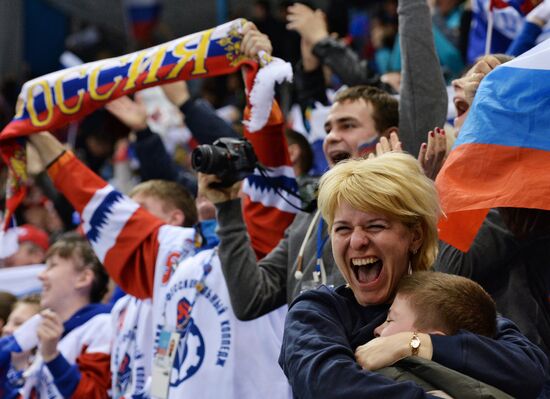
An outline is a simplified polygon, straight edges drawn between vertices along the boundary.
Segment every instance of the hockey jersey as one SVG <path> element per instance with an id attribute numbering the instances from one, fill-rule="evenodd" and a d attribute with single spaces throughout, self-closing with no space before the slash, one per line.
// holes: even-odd
<path id="1" fill-rule="evenodd" d="M 64 323 L 64 332 L 57 346 L 60 354 L 50 362 L 45 363 L 38 352 L 32 364 L 23 373 L 23 384 L 18 393 L 13 389 L 9 389 L 4 393 L 5 397 L 32 398 L 46 398 L 50 399 L 63 398 L 107 398 L 110 386 L 109 363 L 109 353 L 111 341 L 110 314 L 110 306 L 98 304 L 90 304 L 81 309 Z M 36 335 L 37 321 L 36 317 L 19 327 L 20 330 L 25 330 L 23 335 L 34 347 L 38 341 Z M 20 347 L 19 343 L 11 342 L 12 351 Z M 25 345 L 25 350 L 32 349 Z M 18 337 L 17 330 L 14 335 Z"/>
<path id="2" fill-rule="evenodd" d="M 252 322 L 239 322 L 232 312 L 227 291 L 215 249 L 197 253 L 194 229 L 168 226 L 148 213 L 131 200 L 119 193 L 91 172 L 70 153 L 66 153 L 50 166 L 49 172 L 56 186 L 82 215 L 84 230 L 96 253 L 117 283 L 128 293 L 140 299 L 152 298 L 153 353 L 158 349 L 159 335 L 162 331 L 177 332 L 180 338 L 170 380 L 169 397 L 218 397 L 221 391 L 228 398 L 259 397 L 263 395 L 271 397 L 290 397 L 289 387 L 277 363 L 285 309 L 280 309 Z M 293 211 L 276 209 L 265 210 L 265 206 L 249 201 L 247 206 L 252 209 L 253 223 L 249 226 L 251 237 L 258 237 L 254 246 L 259 257 L 267 252 L 276 244 L 294 215 Z M 122 397 L 123 388 L 141 386 L 139 366 L 135 360 L 148 346 L 133 345 L 135 350 L 114 349 L 113 354 L 116 359 L 111 368 L 116 374 L 119 393 Z M 279 108 L 275 106 L 261 142 L 268 151 L 288 163 L 287 151 L 275 151 L 268 138 L 284 144 L 280 137 L 282 122 Z M 130 322 L 128 326 L 126 348 L 132 348 L 130 338 L 138 338 L 130 331 L 134 328 Z M 138 312 L 140 321 L 135 324 L 135 330 L 140 331 L 142 314 Z M 288 175 L 288 165 L 277 169 Z M 264 199 L 270 194 L 269 189 L 263 189 Z M 201 281 L 206 263 L 209 270 Z M 288 176 L 283 176 L 288 184 L 292 184 Z M 124 318 L 133 317 L 126 311 Z M 257 140 L 261 133 L 254 133 Z"/>
<path id="3" fill-rule="evenodd" d="M 151 299 L 141 300 L 127 294 L 116 302 L 111 313 L 112 332 L 114 332 L 111 350 L 111 372 L 112 380 L 111 397 L 115 399 L 124 398 L 131 398 L 136 399 L 147 398 L 150 386 L 151 364 L 152 364 L 153 330 L 152 316 L 153 312 Z"/>

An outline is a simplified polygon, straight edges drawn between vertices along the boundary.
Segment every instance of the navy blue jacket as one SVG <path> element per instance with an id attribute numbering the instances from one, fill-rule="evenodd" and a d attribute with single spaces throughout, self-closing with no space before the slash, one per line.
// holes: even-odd
<path id="1" fill-rule="evenodd" d="M 334 291 L 326 287 L 304 293 L 293 302 L 287 316 L 283 341 L 279 362 L 289 380 L 296 398 L 304 399 L 309 398 L 419 398 L 432 397 L 412 382 L 395 382 L 374 372 L 362 369 L 355 361 L 354 352 L 356 348 L 374 338 L 373 329 L 384 321 L 389 305 L 363 307 L 357 303 L 351 290 L 343 286 Z M 523 336 L 512 322 L 503 318 L 498 318 L 496 340 L 463 331 L 453 336 L 431 336 L 433 347 L 433 360 L 447 367 L 494 386 L 517 398 L 536 398 L 543 387 L 548 360 L 543 352 Z"/>

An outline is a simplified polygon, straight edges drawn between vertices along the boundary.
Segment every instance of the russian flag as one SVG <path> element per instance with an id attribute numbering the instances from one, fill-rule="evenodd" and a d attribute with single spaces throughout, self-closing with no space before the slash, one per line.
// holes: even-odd
<path id="1" fill-rule="evenodd" d="M 451 153 L 436 181 L 440 196 L 443 210 L 447 217 L 440 221 L 440 238 L 464 252 L 468 250 L 489 208 L 502 207 L 530 208 L 550 210 L 550 40 L 547 40 L 514 60 L 498 67 L 483 79 L 476 95 L 468 116 Z"/>
<path id="2" fill-rule="evenodd" d="M 130 30 L 134 38 L 139 41 L 149 41 L 155 28 L 159 21 L 162 8 L 161 1 L 159 0 L 124 0 L 124 6 Z"/>

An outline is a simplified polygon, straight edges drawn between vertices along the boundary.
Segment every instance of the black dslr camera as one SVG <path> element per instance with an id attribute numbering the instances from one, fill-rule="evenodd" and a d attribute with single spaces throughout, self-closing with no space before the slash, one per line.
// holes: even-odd
<path id="1" fill-rule="evenodd" d="M 208 174 L 213 174 L 221 178 L 221 182 L 212 186 L 217 187 L 229 187 L 238 181 L 252 174 L 258 162 L 252 146 L 246 139 L 220 138 L 211 145 L 201 145 L 192 151 L 192 167 L 196 171 Z"/>

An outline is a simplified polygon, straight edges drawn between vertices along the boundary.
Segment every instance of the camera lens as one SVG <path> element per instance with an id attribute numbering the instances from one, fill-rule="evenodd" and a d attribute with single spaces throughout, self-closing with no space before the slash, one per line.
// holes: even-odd
<path id="1" fill-rule="evenodd" d="M 212 147 L 208 145 L 201 145 L 196 148 L 192 151 L 191 161 L 193 169 L 199 172 L 206 173 L 212 173 L 212 169 L 213 155 Z"/>

